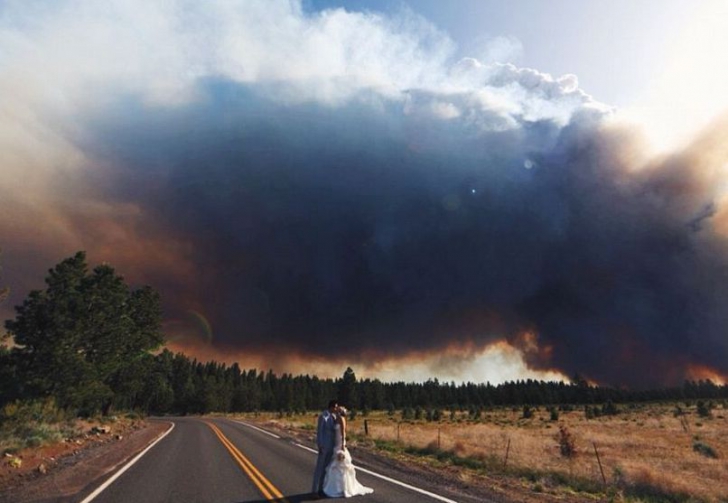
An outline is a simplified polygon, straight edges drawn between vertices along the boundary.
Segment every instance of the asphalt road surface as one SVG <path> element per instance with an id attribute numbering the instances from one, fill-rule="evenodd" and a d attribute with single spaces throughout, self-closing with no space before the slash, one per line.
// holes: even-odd
<path id="1" fill-rule="evenodd" d="M 165 435 L 128 465 L 111 475 L 98 488 L 92 488 L 78 500 L 84 503 L 145 503 L 168 502 L 221 503 L 253 503 L 271 501 L 294 503 L 312 501 L 310 490 L 316 455 L 310 448 L 245 423 L 224 419 L 170 418 L 174 426 Z M 373 494 L 351 498 L 352 502 L 422 503 L 454 502 L 450 497 L 435 494 L 436 490 L 419 487 L 412 483 L 405 484 L 388 474 L 358 467 L 356 476 L 362 484 L 374 488 Z"/>

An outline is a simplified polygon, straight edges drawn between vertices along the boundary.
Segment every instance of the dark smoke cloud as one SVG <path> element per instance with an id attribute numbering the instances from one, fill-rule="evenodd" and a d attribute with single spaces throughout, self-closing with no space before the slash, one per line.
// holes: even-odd
<path id="1" fill-rule="evenodd" d="M 6 241 L 5 271 L 42 270 L 79 248 L 89 249 L 91 258 L 116 264 L 133 282 L 149 282 L 164 295 L 169 336 L 183 344 L 191 322 L 223 351 L 272 356 L 281 352 L 305 359 L 366 361 L 482 349 L 503 339 L 520 348 L 532 368 L 579 374 L 602 383 L 644 386 L 678 382 L 702 368 L 727 375 L 728 254 L 722 196 L 726 153 L 720 145 L 726 125 L 716 124 L 686 150 L 661 159 L 644 160 L 633 131 L 608 125 L 608 112 L 580 90 L 573 75 L 559 79 L 510 65 L 485 66 L 470 58 L 447 66 L 447 41 L 420 20 L 397 23 L 376 16 L 334 12 L 314 19 L 276 4 L 300 31 L 320 30 L 330 42 L 329 26 L 357 24 L 397 43 L 395 56 L 412 58 L 398 66 L 370 47 L 356 58 L 368 71 L 354 74 L 300 76 L 294 61 L 252 59 L 234 71 L 222 65 L 158 101 L 157 73 L 151 91 L 137 82 L 110 85 L 108 94 L 68 116 L 56 111 L 43 125 L 54 132 L 47 160 L 13 159 L 14 175 L 29 165 L 40 181 L 25 182 L 32 199 L 18 197 L 18 182 L 0 184 L 5 214 L 0 221 Z M 15 299 L 35 283 L 15 276 Z M 379 74 L 398 77 L 395 87 L 380 84 Z M 415 31 L 418 36 L 395 36 L 396 30 Z M 340 42 L 354 52 L 360 48 L 349 39 Z M 48 232 L 31 232 L 42 221 Z M 256 67 L 256 78 L 244 72 Z"/>
<path id="2" fill-rule="evenodd" d="M 626 154 L 633 143 L 626 132 L 605 128 L 600 113 L 580 112 L 564 128 L 551 121 L 524 122 L 520 128 L 469 135 L 464 122 L 427 122 L 404 115 L 397 103 L 352 104 L 334 109 L 314 104 L 280 106 L 259 97 L 251 87 L 218 81 L 207 85 L 208 102 L 167 113 L 130 111 L 123 120 L 95 123 L 86 150 L 108 164 L 102 197 L 140 206 L 145 217 L 140 233 L 160 232 L 188 246 L 185 259 L 194 264 L 197 278 L 161 278 L 171 312 L 179 316 L 196 303 L 212 323 L 218 344 L 260 353 L 280 346 L 290 352 L 335 358 L 433 352 L 458 343 L 482 347 L 505 337 L 517 344 L 522 331 L 534 331 L 543 350 L 527 353 L 534 368 L 556 368 L 613 384 L 656 384 L 683 378 L 695 364 L 726 372 L 727 242 L 710 224 L 717 199 L 712 181 L 704 178 L 703 152 L 686 151 L 650 166 L 636 166 Z"/>

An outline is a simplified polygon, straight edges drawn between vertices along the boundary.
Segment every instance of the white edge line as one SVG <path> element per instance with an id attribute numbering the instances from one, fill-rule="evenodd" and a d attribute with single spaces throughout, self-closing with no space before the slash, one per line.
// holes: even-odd
<path id="1" fill-rule="evenodd" d="M 389 482 L 403 487 L 430 497 L 434 499 L 448 503 L 458 503 L 455 501 L 419 488 L 389 477 L 358 466 L 354 465 L 356 469 Z M 317 453 L 318 451 L 298 443 L 294 443 L 294 445 L 310 452 Z"/>
<path id="2" fill-rule="evenodd" d="M 274 438 L 279 439 L 282 437 L 265 430 L 245 422 L 237 420 L 233 421 L 253 429 L 268 435 Z"/>
<path id="3" fill-rule="evenodd" d="M 94 499 L 135 463 L 155 445 L 170 433 L 174 429 L 175 425 L 172 421 L 170 428 L 160 436 L 145 449 L 136 456 L 117 472 L 82 501 L 80 503 L 89 503 Z"/>

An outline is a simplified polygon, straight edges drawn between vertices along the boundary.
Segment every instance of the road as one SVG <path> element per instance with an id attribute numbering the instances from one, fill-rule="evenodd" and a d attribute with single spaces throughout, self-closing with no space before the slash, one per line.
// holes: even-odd
<path id="1" fill-rule="evenodd" d="M 133 462 L 111 476 L 96 489 L 80 496 L 79 501 L 86 503 L 150 503 L 161 502 L 228 503 L 255 503 L 269 501 L 295 503 L 313 501 L 309 493 L 316 456 L 310 448 L 248 424 L 222 418 L 172 418 L 173 428 Z M 374 488 L 374 494 L 357 497 L 350 501 L 391 503 L 454 502 L 452 498 L 435 494 L 436 489 L 416 487 L 413 483 L 403 485 L 392 476 L 359 467 L 356 475 L 362 484 Z"/>

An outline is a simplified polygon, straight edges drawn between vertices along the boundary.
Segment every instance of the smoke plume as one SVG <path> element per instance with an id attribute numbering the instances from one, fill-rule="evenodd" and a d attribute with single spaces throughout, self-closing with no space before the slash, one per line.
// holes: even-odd
<path id="1" fill-rule="evenodd" d="M 163 294 L 168 336 L 182 345 L 193 332 L 220 349 L 270 359 L 286 355 L 319 360 L 375 361 L 385 358 L 411 359 L 440 352 L 476 353 L 504 341 L 520 350 L 531 368 L 581 375 L 602 383 L 642 386 L 675 383 L 705 368 L 719 376 L 728 375 L 728 256 L 725 207 L 726 121 L 714 123 L 685 150 L 653 159 L 644 154 L 638 131 L 612 124 L 610 110 L 582 90 L 573 74 L 558 78 L 530 69 L 460 57 L 453 42 L 429 23 L 406 10 L 395 17 L 337 10 L 308 14 L 297 2 L 212 2 L 204 8 L 184 2 L 75 2 L 54 4 L 18 3 L 6 8 L 0 23 L 0 92 L 7 98 L 0 107 L 0 147 L 4 175 L 0 181 L 0 220 L 5 276 L 16 304 L 41 281 L 45 269 L 79 249 L 88 250 L 91 261 L 108 261 L 132 282 L 149 283 Z"/>

